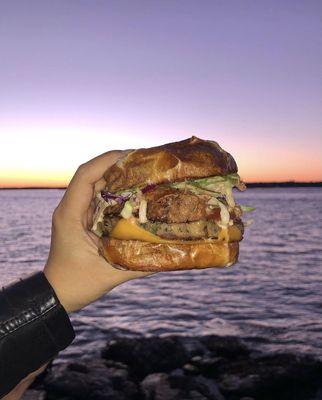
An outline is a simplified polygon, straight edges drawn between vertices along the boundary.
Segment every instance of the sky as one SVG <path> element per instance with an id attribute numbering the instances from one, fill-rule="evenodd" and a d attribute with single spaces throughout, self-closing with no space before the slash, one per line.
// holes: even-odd
<path id="1" fill-rule="evenodd" d="M 0 5 L 0 187 L 49 186 L 63 186 L 68 183 L 78 165 L 107 150 L 146 147 L 183 139 L 195 135 L 201 138 L 215 140 L 236 159 L 241 177 L 246 181 L 322 181 L 322 30 L 320 1 L 274 0 L 153 0 L 90 0 L 31 0 L 27 1 L 1 0 Z"/>

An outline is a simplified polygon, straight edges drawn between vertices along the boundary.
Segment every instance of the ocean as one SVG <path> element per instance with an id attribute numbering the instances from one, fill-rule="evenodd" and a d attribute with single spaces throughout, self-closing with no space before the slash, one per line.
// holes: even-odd
<path id="1" fill-rule="evenodd" d="M 239 263 L 230 268 L 164 273 L 127 283 L 115 289 L 98 301 L 71 317 L 78 336 L 73 344 L 58 356 L 56 363 L 89 357 L 99 352 L 107 338 L 117 335 L 130 336 L 164 336 L 173 334 L 191 336 L 210 334 L 239 336 L 259 350 L 271 352 L 293 352 L 310 354 L 322 358 L 322 188 L 256 188 L 235 194 L 240 203 L 256 207 L 256 211 L 246 216 L 255 221 L 246 230 L 245 239 L 241 242 Z M 63 190 L 48 189 L 42 190 L 0 190 L 0 287 L 21 276 L 43 268 L 48 254 L 50 239 L 51 214 L 63 195 Z"/>

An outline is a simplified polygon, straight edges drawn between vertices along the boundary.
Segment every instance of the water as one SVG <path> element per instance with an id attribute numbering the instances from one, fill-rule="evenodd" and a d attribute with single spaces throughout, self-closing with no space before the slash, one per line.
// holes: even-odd
<path id="1" fill-rule="evenodd" d="M 241 245 L 240 262 L 232 268 L 166 273 L 127 283 L 116 289 L 101 300 L 72 316 L 77 335 L 75 342 L 59 356 L 58 363 L 74 357 L 86 357 L 99 351 L 107 337 L 117 333 L 128 335 L 202 335 L 207 334 L 234 335 L 246 338 L 254 347 L 267 351 L 292 351 L 312 354 L 322 359 L 322 249 L 322 190 L 318 188 L 277 189 L 249 189 L 237 196 L 242 204 L 253 205 L 257 209 L 251 216 L 254 221 Z M 24 274 L 43 268 L 49 249 L 51 214 L 64 192 L 60 190 L 11 190 L 0 192 L 0 284 L 3 285 Z"/>

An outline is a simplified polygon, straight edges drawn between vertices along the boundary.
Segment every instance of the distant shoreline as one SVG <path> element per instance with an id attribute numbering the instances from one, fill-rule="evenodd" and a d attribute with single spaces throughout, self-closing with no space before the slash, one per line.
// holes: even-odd
<path id="1" fill-rule="evenodd" d="M 246 183 L 247 188 L 270 188 L 279 187 L 283 188 L 294 187 L 322 187 L 322 182 L 260 182 L 256 183 Z"/>
<path id="2" fill-rule="evenodd" d="M 278 188 L 313 187 L 322 187 L 322 182 L 296 182 L 291 181 L 287 182 L 264 182 L 246 183 L 247 187 L 250 188 Z M 65 187 L 0 187 L 0 190 L 35 190 L 42 190 L 55 189 L 64 190 L 67 188 Z"/>

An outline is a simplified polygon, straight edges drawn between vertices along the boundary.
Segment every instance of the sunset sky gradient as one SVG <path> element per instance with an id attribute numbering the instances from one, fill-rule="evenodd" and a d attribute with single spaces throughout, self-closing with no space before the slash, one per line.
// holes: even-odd
<path id="1" fill-rule="evenodd" d="M 33 186 L 62 186 L 67 184 L 78 165 L 109 149 L 145 147 L 182 139 L 193 135 L 218 141 L 227 150 L 233 154 L 239 166 L 240 173 L 245 181 L 322 181 L 322 38 L 320 1 L 275 0 L 195 1 L 186 0 L 134 1 L 37 0 L 23 1 L 1 1 L 0 14 L 0 187 Z"/>

